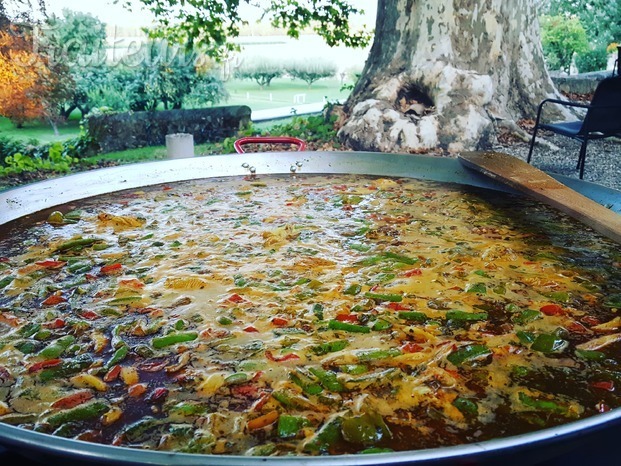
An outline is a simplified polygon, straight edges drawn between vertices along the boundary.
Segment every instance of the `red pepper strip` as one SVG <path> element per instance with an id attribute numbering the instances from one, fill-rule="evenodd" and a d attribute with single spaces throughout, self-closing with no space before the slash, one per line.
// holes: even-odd
<path id="1" fill-rule="evenodd" d="M 62 398 L 54 402 L 51 407 L 55 409 L 69 409 L 77 406 L 93 398 L 93 393 L 89 390 L 82 390 Z"/>
<path id="2" fill-rule="evenodd" d="M 283 327 L 287 325 L 289 323 L 287 319 L 280 317 L 273 317 L 271 321 L 273 325 L 274 325 L 278 327 Z"/>
<path id="3" fill-rule="evenodd" d="M 592 387 L 612 392 L 615 390 L 614 382 L 610 381 L 601 381 L 599 382 L 590 383 Z"/>
<path id="4" fill-rule="evenodd" d="M 556 304 L 549 304 L 541 307 L 540 310 L 544 314 L 549 316 L 564 315 L 565 313 L 563 309 L 560 305 Z"/>
<path id="5" fill-rule="evenodd" d="M 403 275 L 403 276 L 407 277 L 418 276 L 422 275 L 422 270 L 418 268 L 416 269 L 414 269 L 406 271 Z"/>
<path id="6" fill-rule="evenodd" d="M 104 383 L 105 382 L 111 382 L 115 380 L 119 377 L 121 370 L 121 366 L 117 364 L 118 365 L 115 365 L 107 372 L 103 378 Z"/>
<path id="7" fill-rule="evenodd" d="M 115 264 L 106 265 L 102 267 L 101 266 L 100 272 L 101 274 L 106 275 L 110 275 L 118 273 L 122 272 L 121 271 L 123 266 L 119 263 L 113 263 Z"/>
<path id="8" fill-rule="evenodd" d="M 408 342 L 401 346 L 401 350 L 405 353 L 414 353 L 422 351 L 424 348 L 421 346 L 413 342 Z"/>
<path id="9" fill-rule="evenodd" d="M 599 325 L 601 323 L 600 320 L 592 316 L 585 316 L 581 318 L 580 321 L 585 324 L 591 326 Z"/>
<path id="10" fill-rule="evenodd" d="M 576 321 L 572 321 L 566 324 L 566 329 L 573 333 L 582 334 L 588 333 L 590 332 L 585 326 L 580 323 Z"/>
<path id="11" fill-rule="evenodd" d="M 360 320 L 358 320 L 358 316 L 355 314 L 338 314 L 335 319 L 341 322 L 356 323 Z"/>
<path id="12" fill-rule="evenodd" d="M 256 330 L 256 327 L 250 325 L 246 327 L 242 330 L 248 333 L 257 333 L 259 332 L 257 328 Z"/>
<path id="13" fill-rule="evenodd" d="M 43 301 L 42 300 L 42 305 L 49 306 L 58 304 L 68 301 L 63 297 L 59 295 L 58 295 L 52 294 L 54 295 L 51 295 Z"/>
<path id="14" fill-rule="evenodd" d="M 279 357 L 274 356 L 270 350 L 266 350 L 265 355 L 267 359 L 276 362 L 281 362 L 291 360 L 296 360 L 301 358 L 296 354 L 294 353 L 288 353 L 282 356 L 277 356 Z"/>
<path id="15" fill-rule="evenodd" d="M 410 310 L 410 307 L 396 302 L 391 302 L 386 305 L 387 309 L 388 308 L 395 311 L 399 311 Z"/>
<path id="16" fill-rule="evenodd" d="M 169 392 L 170 391 L 166 388 L 162 387 L 157 387 L 159 388 L 155 388 L 146 398 L 146 401 L 149 402 L 154 403 L 164 401 L 167 396 L 168 396 Z"/>
<path id="17" fill-rule="evenodd" d="M 11 260 L 7 257 L 0 257 L 0 263 L 7 263 Z"/>
<path id="18" fill-rule="evenodd" d="M 173 188 L 169 186 L 165 186 L 161 189 L 164 191 L 168 191 L 173 189 Z"/>
<path id="19" fill-rule="evenodd" d="M 43 327 L 50 329 L 58 329 L 64 327 L 66 324 L 65 320 L 61 318 L 57 318 L 50 322 L 48 322 L 43 324 Z"/>
<path id="20" fill-rule="evenodd" d="M 48 260 L 43 261 L 35 262 L 35 264 L 41 267 L 49 269 L 54 269 L 62 267 L 67 263 L 62 261 Z"/>
<path id="21" fill-rule="evenodd" d="M 158 372 L 163 369 L 170 363 L 167 359 L 162 361 L 147 361 L 139 364 L 138 368 L 143 371 L 148 372 Z"/>
<path id="22" fill-rule="evenodd" d="M 59 359 L 51 359 L 47 360 L 35 363 L 28 367 L 28 372 L 31 373 L 39 371 L 43 369 L 57 366 L 61 364 L 63 360 Z"/>

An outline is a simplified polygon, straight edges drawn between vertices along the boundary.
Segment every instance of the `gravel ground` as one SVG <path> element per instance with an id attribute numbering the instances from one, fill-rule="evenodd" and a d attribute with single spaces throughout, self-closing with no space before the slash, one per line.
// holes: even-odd
<path id="1" fill-rule="evenodd" d="M 586 161 L 584 180 L 606 186 L 621 191 L 621 140 L 613 138 L 600 140 L 590 141 L 587 146 Z M 580 174 L 576 168 L 580 147 L 580 142 L 550 133 L 541 133 L 546 140 L 559 147 L 558 151 L 551 149 L 542 144 L 535 145 L 531 162 L 534 166 L 546 172 L 559 174 L 578 179 Z M 526 160 L 530 144 L 521 142 L 497 146 L 495 149 Z M 537 142 L 541 138 L 538 134 Z"/>

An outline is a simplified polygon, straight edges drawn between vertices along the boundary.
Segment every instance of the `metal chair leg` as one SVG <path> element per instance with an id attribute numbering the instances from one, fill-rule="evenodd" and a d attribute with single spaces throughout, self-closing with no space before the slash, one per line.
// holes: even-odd
<path id="1" fill-rule="evenodd" d="M 527 163 L 529 163 L 530 164 L 532 156 L 532 154 L 535 142 L 536 136 L 538 129 L 538 125 L 535 125 L 535 127 L 533 131 L 533 135 L 531 140 L 528 154 L 527 159 Z"/>
<path id="2" fill-rule="evenodd" d="M 579 174 L 579 178 L 582 180 L 583 178 L 585 167 L 586 151 L 588 142 L 588 138 L 585 138 L 581 146 L 580 151 L 578 166 L 580 170 Z"/>

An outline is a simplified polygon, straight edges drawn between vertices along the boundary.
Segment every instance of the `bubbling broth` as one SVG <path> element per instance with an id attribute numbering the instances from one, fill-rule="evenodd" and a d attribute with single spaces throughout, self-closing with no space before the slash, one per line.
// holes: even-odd
<path id="1" fill-rule="evenodd" d="M 555 211 L 528 199 L 456 185 L 400 178 L 301 175 L 210 179 L 149 187 L 89 199 L 4 226 L 0 249 L 0 422 L 65 437 L 129 447 L 207 454 L 260 455 L 311 455 L 410 450 L 460 444 L 514 435 L 564 423 L 618 408 L 621 379 L 621 259 L 618 246 Z"/>

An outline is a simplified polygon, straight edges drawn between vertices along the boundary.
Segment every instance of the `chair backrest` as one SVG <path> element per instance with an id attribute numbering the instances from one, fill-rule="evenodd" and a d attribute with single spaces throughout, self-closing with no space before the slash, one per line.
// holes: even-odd
<path id="1" fill-rule="evenodd" d="M 591 132 L 600 132 L 606 135 L 621 133 L 621 76 L 616 76 L 603 79 L 597 87 L 591 101 L 591 107 L 587 112 L 581 129 L 579 134 L 585 134 Z"/>

